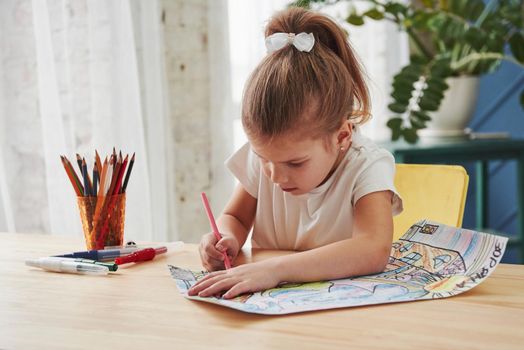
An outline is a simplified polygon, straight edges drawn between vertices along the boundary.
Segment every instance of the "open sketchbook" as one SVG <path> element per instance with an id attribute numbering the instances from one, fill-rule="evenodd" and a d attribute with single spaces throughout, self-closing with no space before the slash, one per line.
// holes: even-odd
<path id="1" fill-rule="evenodd" d="M 187 296 L 187 290 L 206 272 L 194 272 L 169 265 L 170 272 L 176 283 L 179 290 L 186 298 L 208 302 L 251 313 L 275 315 L 327 309 L 441 298 L 453 296 L 469 290 L 477 285 L 490 275 L 502 258 L 507 242 L 507 238 L 485 233 L 448 226 L 424 220 L 415 224 L 397 241 L 393 242 L 390 259 L 384 272 L 379 274 L 336 280 L 297 284 L 287 284 L 261 292 L 246 294 L 229 300 L 212 297 L 205 298 Z"/>

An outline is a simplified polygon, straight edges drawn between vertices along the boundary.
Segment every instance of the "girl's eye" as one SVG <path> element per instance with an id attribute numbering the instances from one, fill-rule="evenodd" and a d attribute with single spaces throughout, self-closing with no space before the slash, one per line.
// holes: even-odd
<path id="1" fill-rule="evenodd" d="M 288 166 L 295 168 L 301 167 L 301 166 L 305 164 L 305 162 L 300 162 L 296 163 L 288 163 Z"/>

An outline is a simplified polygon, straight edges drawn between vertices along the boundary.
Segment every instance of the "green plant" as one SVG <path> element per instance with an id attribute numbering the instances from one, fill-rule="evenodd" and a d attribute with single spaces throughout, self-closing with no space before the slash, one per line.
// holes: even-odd
<path id="1" fill-rule="evenodd" d="M 395 114 L 386 122 L 392 133 L 392 140 L 402 138 L 412 143 L 418 139 L 417 131 L 426 127 L 427 122 L 431 120 L 430 112 L 438 110 L 447 87 L 446 78 L 463 75 L 479 76 L 496 70 L 503 59 L 524 68 L 524 7 L 523 0 L 492 0 L 485 2 L 481 0 L 414 0 L 410 2 L 369 0 L 344 1 L 330 0 L 298 0 L 293 5 L 305 7 L 322 7 L 341 2 L 350 2 L 350 9 L 346 21 L 353 25 L 363 25 L 367 19 L 378 20 L 387 20 L 395 23 L 399 29 L 407 33 L 414 49 L 410 56 L 410 63 L 402 68 L 400 72 L 394 76 L 391 95 L 392 101 L 387 107 Z M 358 12 L 351 2 L 367 3 L 371 6 L 364 11 Z M 524 109 L 524 88 L 520 94 L 520 104 Z"/>

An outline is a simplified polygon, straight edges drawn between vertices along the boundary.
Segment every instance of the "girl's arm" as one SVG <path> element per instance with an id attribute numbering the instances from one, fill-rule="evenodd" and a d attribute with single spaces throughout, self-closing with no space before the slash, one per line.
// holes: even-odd
<path id="1" fill-rule="evenodd" d="M 253 224 L 257 203 L 257 199 L 253 197 L 245 190 L 241 184 L 238 184 L 224 210 L 216 222 L 221 234 L 235 237 L 240 247 L 242 247 L 246 240 L 249 232 Z"/>
<path id="2" fill-rule="evenodd" d="M 203 267 L 209 271 L 219 270 L 224 268 L 224 251 L 232 261 L 235 259 L 240 249 L 245 242 L 252 225 L 256 209 L 257 200 L 250 195 L 241 185 L 238 185 L 223 212 L 217 220 L 217 225 L 222 237 L 218 242 L 214 233 L 207 233 L 202 237 L 199 248 L 199 252 Z"/>
<path id="3" fill-rule="evenodd" d="M 392 193 L 388 191 L 382 191 L 369 194 L 359 199 L 355 206 L 353 233 L 352 238 L 310 250 L 284 256 L 277 257 L 250 264 L 242 265 L 226 271 L 215 272 L 207 276 L 190 289 L 189 295 L 211 296 L 226 290 L 224 297 L 231 298 L 243 293 L 257 291 L 274 287 L 283 282 L 304 282 L 335 279 L 381 272 L 386 265 L 390 254 L 393 231 L 392 208 Z"/>
<path id="4" fill-rule="evenodd" d="M 318 248 L 296 254 L 275 258 L 275 264 L 282 266 L 282 280 L 290 282 L 303 282 L 342 278 L 346 277 L 371 274 L 383 271 L 389 259 L 393 234 L 392 203 L 392 193 L 388 191 L 381 191 L 368 194 L 360 199 L 355 206 L 353 230 L 353 238 L 337 242 Z"/>

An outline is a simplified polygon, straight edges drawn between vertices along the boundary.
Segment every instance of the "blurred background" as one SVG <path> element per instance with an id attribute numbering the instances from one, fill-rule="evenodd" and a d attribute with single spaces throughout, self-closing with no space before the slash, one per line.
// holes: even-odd
<path id="1" fill-rule="evenodd" d="M 115 147 L 126 153 L 136 152 L 136 160 L 127 190 L 125 239 L 169 241 L 180 239 L 195 243 L 209 228 L 200 200 L 200 191 L 206 191 L 217 215 L 229 197 L 234 181 L 223 165 L 224 160 L 245 141 L 240 122 L 239 110 L 243 86 L 249 74 L 265 54 L 263 30 L 267 20 L 275 11 L 285 8 L 289 1 L 201 0 L 115 0 L 1 0 L 0 8 L 0 231 L 73 235 L 82 235 L 75 195 L 58 156 L 65 155 L 72 160 L 78 152 L 91 163 L 96 149 L 104 156 Z M 366 66 L 372 88 L 375 119 L 366 127 L 372 136 L 387 135 L 387 129 L 379 116 L 384 115 L 391 74 L 408 58 L 402 36 L 387 24 L 378 22 L 373 26 L 351 29 L 350 37 Z"/>

